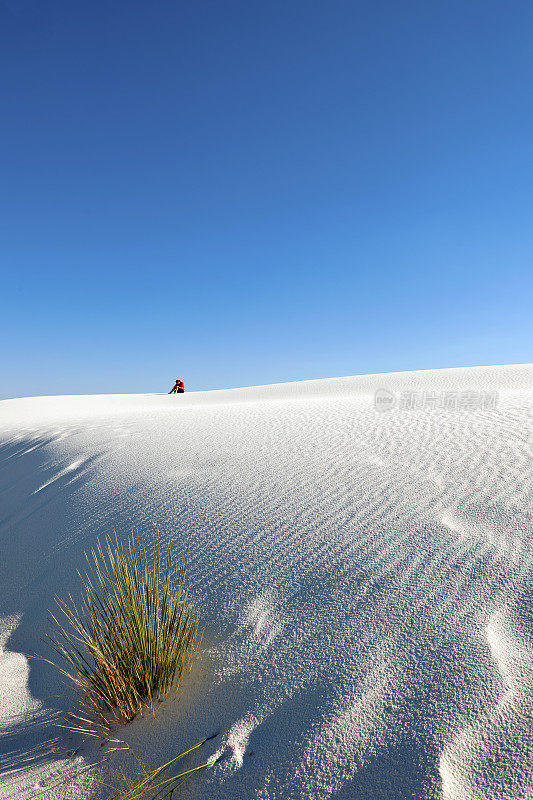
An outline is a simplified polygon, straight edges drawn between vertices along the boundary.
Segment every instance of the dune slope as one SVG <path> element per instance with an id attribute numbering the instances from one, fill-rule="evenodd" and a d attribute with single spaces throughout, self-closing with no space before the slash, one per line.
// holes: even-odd
<path id="1" fill-rule="evenodd" d="M 82 797 L 94 748 L 84 745 L 72 756 L 65 751 L 81 744 L 53 726 L 55 717 L 73 701 L 47 665 L 26 659 L 29 653 L 45 653 L 46 612 L 55 596 L 78 591 L 76 571 L 98 536 L 114 531 L 124 540 L 133 528 L 151 542 L 154 528 L 189 551 L 189 578 L 206 626 L 203 668 L 182 700 L 124 729 L 126 738 L 147 761 L 177 754 L 179 748 L 218 730 L 209 752 L 223 755 L 216 767 L 191 781 L 181 796 L 222 800 L 343 800 L 364 799 L 523 800 L 533 797 L 533 519 L 532 498 L 533 366 L 508 366 L 366 376 L 174 396 L 156 395 L 30 398 L 0 402 L 0 637 L 1 725 L 4 774 L 0 780 L 0 797 Z M 386 399 L 376 408 L 375 391 Z M 52 730 L 60 744 L 47 743 Z M 70 775 L 68 788 L 56 784 Z"/>

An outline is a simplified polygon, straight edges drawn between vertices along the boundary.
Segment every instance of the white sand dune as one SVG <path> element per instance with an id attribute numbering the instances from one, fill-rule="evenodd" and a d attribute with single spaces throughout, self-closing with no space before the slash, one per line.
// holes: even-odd
<path id="1" fill-rule="evenodd" d="M 54 725 L 55 715 L 73 703 L 51 668 L 23 654 L 45 652 L 46 613 L 55 596 L 78 591 L 77 569 L 98 536 L 115 530 L 121 539 L 137 528 L 150 542 L 154 528 L 189 549 L 189 577 L 207 627 L 203 670 L 181 700 L 124 729 L 125 737 L 147 762 L 172 755 L 205 735 L 221 731 L 204 755 L 222 754 L 219 764 L 191 781 L 180 796 L 216 800 L 394 800 L 438 798 L 445 800 L 525 800 L 533 797 L 533 483 L 532 479 L 533 367 L 525 365 L 376 375 L 191 394 L 30 398 L 0 402 L 0 609 L 3 767 L 0 798 L 54 798 L 82 796 L 87 766 L 99 755 L 85 744 L 73 757 L 65 752 L 80 744 Z M 395 406 L 379 412 L 373 404 L 377 388 L 395 393 Z M 76 773 L 66 789 L 56 783 Z"/>

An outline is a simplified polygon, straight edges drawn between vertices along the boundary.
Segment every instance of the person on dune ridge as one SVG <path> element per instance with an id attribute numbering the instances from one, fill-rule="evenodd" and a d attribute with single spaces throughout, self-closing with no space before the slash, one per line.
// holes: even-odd
<path id="1" fill-rule="evenodd" d="M 172 388 L 169 392 L 169 394 L 178 393 L 184 393 L 184 382 L 180 379 L 176 379 L 175 385 Z"/>

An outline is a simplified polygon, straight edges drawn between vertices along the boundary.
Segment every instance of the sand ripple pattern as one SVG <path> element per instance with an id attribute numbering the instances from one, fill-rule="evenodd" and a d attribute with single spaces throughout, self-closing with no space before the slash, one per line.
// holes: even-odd
<path id="1" fill-rule="evenodd" d="M 3 567 L 0 615 L 20 620 L 7 645 L 14 652 L 37 650 L 45 612 L 55 593 L 77 589 L 75 567 L 97 536 L 113 530 L 125 538 L 133 527 L 148 537 L 153 529 L 189 548 L 190 576 L 206 622 L 205 674 L 176 707 L 165 711 L 155 723 L 133 729 L 130 740 L 156 759 L 218 728 L 222 733 L 213 748 L 223 759 L 189 790 L 191 796 L 227 800 L 408 800 L 524 800 L 533 798 L 533 487 L 532 476 L 533 368 L 496 367 L 373 376 L 171 397 L 150 395 L 119 398 L 54 398 L 0 403 L 3 428 L 0 451 L 0 544 Z M 381 413 L 374 409 L 373 392 L 379 388 L 437 391 L 481 388 L 499 392 L 498 407 L 485 410 L 394 409 Z M 43 667 L 33 665 L 26 689 L 33 702 L 51 708 L 52 678 Z"/>

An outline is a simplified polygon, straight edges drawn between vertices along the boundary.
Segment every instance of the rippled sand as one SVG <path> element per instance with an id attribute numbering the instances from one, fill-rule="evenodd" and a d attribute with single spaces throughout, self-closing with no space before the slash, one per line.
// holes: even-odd
<path id="1" fill-rule="evenodd" d="M 0 402 L 0 608 L 3 758 L 0 798 L 81 797 L 98 749 L 72 741 L 54 725 L 56 712 L 71 708 L 72 700 L 51 669 L 22 655 L 45 652 L 46 609 L 53 607 L 54 595 L 78 591 L 77 569 L 96 538 L 114 530 L 124 539 L 134 527 L 151 541 L 153 528 L 189 550 L 189 577 L 206 626 L 203 667 L 184 697 L 122 731 L 145 762 L 177 754 L 179 748 L 219 729 L 206 755 L 223 755 L 216 767 L 189 783 L 181 797 L 233 800 L 394 800 L 438 798 L 445 800 L 523 800 L 533 797 L 533 477 L 533 366 L 510 366 L 366 376 L 193 394 L 35 398 Z M 376 409 L 375 390 L 390 398 Z M 55 785 L 70 775 L 68 790 Z"/>

